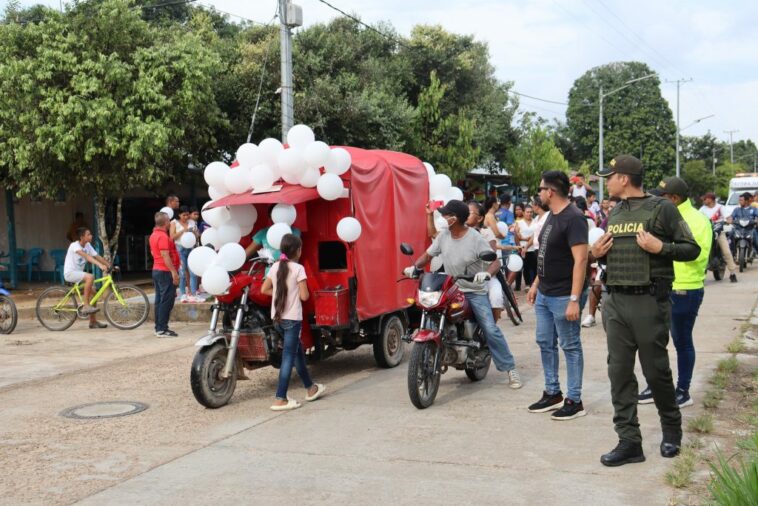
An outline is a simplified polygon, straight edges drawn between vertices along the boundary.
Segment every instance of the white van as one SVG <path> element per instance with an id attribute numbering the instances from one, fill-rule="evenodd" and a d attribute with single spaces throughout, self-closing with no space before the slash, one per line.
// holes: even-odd
<path id="1" fill-rule="evenodd" d="M 738 200 L 740 195 L 748 191 L 753 196 L 758 189 L 758 173 L 738 173 L 730 180 L 729 191 L 729 196 L 724 206 L 724 217 L 730 216 L 732 212 L 739 204 Z"/>

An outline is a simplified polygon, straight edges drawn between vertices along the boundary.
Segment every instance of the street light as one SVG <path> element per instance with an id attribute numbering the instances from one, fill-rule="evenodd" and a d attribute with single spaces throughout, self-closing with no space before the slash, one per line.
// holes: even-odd
<path id="1" fill-rule="evenodd" d="M 711 114 L 711 115 L 706 116 L 695 120 L 686 126 L 680 129 L 679 128 L 679 132 L 683 131 L 688 128 L 704 120 L 715 116 L 715 114 Z"/>
<path id="2" fill-rule="evenodd" d="M 602 86 L 599 89 L 599 164 L 598 171 L 602 171 L 604 162 L 603 153 L 603 99 L 627 87 L 636 82 L 651 78 L 656 76 L 656 74 L 651 74 L 642 77 L 633 79 L 625 82 L 624 85 L 609 92 L 604 94 Z M 603 178 L 600 178 L 599 183 L 599 200 L 603 200 Z"/>
<path id="3" fill-rule="evenodd" d="M 682 128 L 677 127 L 676 136 L 676 176 L 680 178 L 680 142 L 679 144 L 680 133 L 690 127 L 704 120 L 715 116 L 715 113 L 707 116 L 699 118 L 695 120 L 686 126 Z"/>

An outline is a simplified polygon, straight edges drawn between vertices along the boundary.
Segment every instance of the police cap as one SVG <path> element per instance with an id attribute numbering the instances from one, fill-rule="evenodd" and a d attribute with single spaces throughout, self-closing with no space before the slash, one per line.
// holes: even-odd
<path id="1" fill-rule="evenodd" d="M 620 155 L 611 160 L 609 166 L 597 172 L 597 175 L 601 177 L 607 177 L 615 173 L 634 175 L 642 175 L 644 171 L 642 162 L 637 158 L 631 155 Z"/>
<path id="2" fill-rule="evenodd" d="M 689 189 L 687 183 L 682 179 L 678 177 L 667 177 L 659 183 L 658 188 L 664 196 L 667 194 L 680 196 L 686 199 L 689 195 Z"/>

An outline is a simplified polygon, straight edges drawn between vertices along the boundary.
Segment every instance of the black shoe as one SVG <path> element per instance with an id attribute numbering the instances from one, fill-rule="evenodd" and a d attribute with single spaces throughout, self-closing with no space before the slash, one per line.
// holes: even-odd
<path id="1" fill-rule="evenodd" d="M 643 452 L 641 443 L 636 443 L 624 440 L 620 440 L 617 446 L 610 452 L 601 456 L 600 460 L 603 465 L 611 467 L 619 466 L 630 463 L 637 463 L 645 461 L 645 457 Z"/>
<path id="2" fill-rule="evenodd" d="M 577 418 L 585 416 L 587 412 L 583 409 L 583 405 L 581 401 L 577 403 L 572 400 L 567 398 L 563 406 L 551 416 L 551 419 L 561 421 L 571 420 Z"/>
<path id="3" fill-rule="evenodd" d="M 97 321 L 89 323 L 89 328 L 92 329 L 98 329 L 107 328 L 108 325 L 102 322 Z"/>
<path id="4" fill-rule="evenodd" d="M 528 407 L 528 411 L 532 413 L 541 413 L 559 409 L 560 405 L 563 401 L 563 397 L 561 392 L 554 394 L 549 394 L 545 391 L 543 391 L 543 395 L 541 399 Z"/>
<path id="5" fill-rule="evenodd" d="M 643 391 L 638 394 L 638 404 L 648 404 L 654 402 L 653 395 L 650 387 L 646 387 Z"/>
<path id="6" fill-rule="evenodd" d="M 660 446 L 660 450 L 661 456 L 667 458 L 671 458 L 675 457 L 680 454 L 681 440 L 681 435 L 668 435 L 664 433 L 662 441 Z"/>
<path id="7" fill-rule="evenodd" d="M 737 281 L 737 279 L 736 274 L 732 273 L 731 275 L 730 273 L 729 279 L 731 283 L 736 283 Z"/>
<path id="8" fill-rule="evenodd" d="M 687 391 L 677 388 L 675 393 L 676 399 L 677 404 L 680 409 L 689 406 L 693 405 L 693 401 L 691 397 Z"/>
<path id="9" fill-rule="evenodd" d="M 161 337 L 178 337 L 178 334 L 172 330 L 168 329 L 167 328 L 164 332 L 163 330 L 163 336 Z"/>

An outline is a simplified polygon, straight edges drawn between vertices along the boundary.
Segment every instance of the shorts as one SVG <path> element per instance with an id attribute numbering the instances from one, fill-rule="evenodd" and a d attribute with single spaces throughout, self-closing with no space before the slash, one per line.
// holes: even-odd
<path id="1" fill-rule="evenodd" d="M 490 303 L 493 309 L 504 309 L 504 296 L 502 287 L 499 281 L 496 277 L 492 277 L 488 282 L 487 289 L 488 287 L 488 294 Z"/>
<path id="2" fill-rule="evenodd" d="M 87 273 L 83 271 L 70 271 L 64 273 L 64 281 L 71 283 L 79 283 L 83 281 Z"/>

